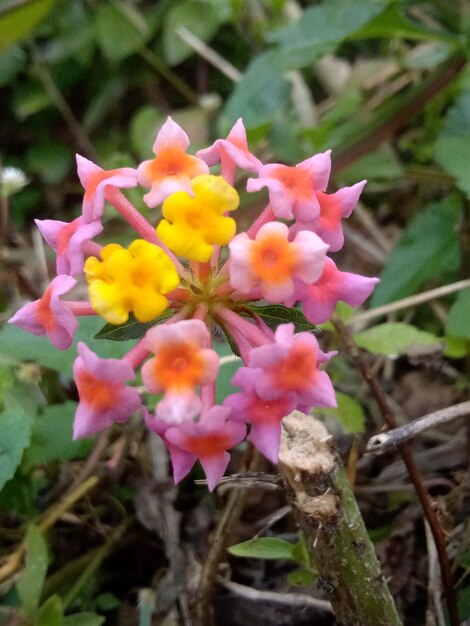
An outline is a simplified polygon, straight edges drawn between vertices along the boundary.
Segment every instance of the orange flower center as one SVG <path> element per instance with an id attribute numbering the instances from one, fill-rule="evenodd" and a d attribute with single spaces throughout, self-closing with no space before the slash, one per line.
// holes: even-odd
<path id="1" fill-rule="evenodd" d="M 45 330 L 50 330 L 54 328 L 57 324 L 53 314 L 50 307 L 51 300 L 52 294 L 51 289 L 47 288 L 42 298 L 38 301 L 36 311 L 36 315 L 38 320 Z"/>
<path id="2" fill-rule="evenodd" d="M 296 199 L 303 201 L 311 199 L 313 195 L 314 183 L 312 175 L 307 169 L 299 167 L 290 167 L 281 165 L 272 170 L 271 176 L 281 181 L 287 189 L 289 189 L 296 197 Z"/>
<path id="3" fill-rule="evenodd" d="M 309 387 L 316 370 L 317 361 L 315 353 L 307 346 L 299 345 L 294 345 L 289 355 L 284 360 L 277 364 L 274 373 L 274 384 L 285 390 L 302 391 Z"/>
<path id="4" fill-rule="evenodd" d="M 76 378 L 76 382 L 80 398 L 80 400 L 99 412 L 105 412 L 111 408 L 116 404 L 116 395 L 118 386 L 113 384 L 109 381 L 104 381 L 97 378 L 85 370 L 81 370 Z"/>
<path id="5" fill-rule="evenodd" d="M 324 227 L 329 228 L 336 228 L 340 223 L 342 218 L 341 205 L 335 198 L 322 193 L 318 193 L 318 198 L 320 205 L 320 219 Z"/>
<path id="6" fill-rule="evenodd" d="M 159 181 L 169 176 L 177 176 L 186 175 L 191 178 L 197 176 L 200 172 L 200 165 L 195 157 L 188 155 L 179 147 L 169 147 L 161 150 L 157 156 L 149 163 L 147 170 L 147 174 L 152 181 Z"/>
<path id="7" fill-rule="evenodd" d="M 120 173 L 120 169 L 109 170 L 97 171 L 92 174 L 86 186 L 85 195 L 85 199 L 89 200 L 89 199 L 95 195 L 97 187 L 100 183 L 104 180 Z"/>
<path id="8" fill-rule="evenodd" d="M 201 357 L 197 346 L 189 342 L 182 342 L 175 344 L 168 344 L 159 349 L 157 356 L 153 359 L 153 373 L 155 377 L 159 382 L 163 389 L 178 388 L 191 388 L 198 384 L 204 372 L 204 363 Z"/>
<path id="9" fill-rule="evenodd" d="M 71 238 L 76 231 L 78 227 L 78 223 L 71 222 L 62 228 L 59 232 L 57 238 L 57 250 L 58 254 L 61 254 L 68 249 L 69 242 Z"/>
<path id="10" fill-rule="evenodd" d="M 185 442 L 185 449 L 199 457 L 212 456 L 219 455 L 227 450 L 230 446 L 230 442 L 227 436 L 220 434 L 212 434 L 202 437 L 188 437 Z"/>
<path id="11" fill-rule="evenodd" d="M 270 234 L 257 241 L 253 242 L 250 252 L 250 262 L 253 273 L 262 281 L 274 283 L 280 283 L 291 277 L 293 271 L 298 259 L 295 247 L 282 236 L 275 234 Z"/>

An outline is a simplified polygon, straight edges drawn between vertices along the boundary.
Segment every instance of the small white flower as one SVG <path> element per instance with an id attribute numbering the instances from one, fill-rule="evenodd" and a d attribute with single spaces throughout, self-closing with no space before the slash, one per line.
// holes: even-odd
<path id="1" fill-rule="evenodd" d="M 0 170 L 0 195 L 5 198 L 6 198 L 16 193 L 29 183 L 29 180 L 23 171 L 15 167 L 8 166 Z"/>

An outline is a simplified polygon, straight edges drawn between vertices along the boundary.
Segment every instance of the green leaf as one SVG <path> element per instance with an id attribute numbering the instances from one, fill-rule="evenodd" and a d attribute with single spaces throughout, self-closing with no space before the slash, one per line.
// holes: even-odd
<path id="1" fill-rule="evenodd" d="M 49 598 L 41 607 L 39 610 L 37 620 L 35 626 L 62 626 L 64 618 L 61 598 L 55 594 Z"/>
<path id="2" fill-rule="evenodd" d="M 220 27 L 228 18 L 230 13 L 222 10 L 224 3 L 209 2 L 205 0 L 183 0 L 179 2 L 173 2 L 171 8 L 166 14 L 163 29 L 163 49 L 166 60 L 170 66 L 179 64 L 194 53 L 194 49 L 187 44 L 178 34 L 177 29 L 183 27 L 205 42 L 211 39 Z"/>
<path id="3" fill-rule="evenodd" d="M 316 330 L 316 327 L 308 321 L 301 310 L 293 307 L 287 307 L 281 304 L 273 304 L 269 305 L 250 306 L 248 312 L 260 317 L 271 329 L 275 330 L 279 324 L 288 323 L 293 323 L 296 332 L 308 331 L 312 332 Z"/>
<path id="4" fill-rule="evenodd" d="M 444 354 L 446 357 L 459 359 L 465 357 L 470 351 L 470 344 L 469 340 L 462 337 L 455 337 L 446 335 L 445 339 Z"/>
<path id="5" fill-rule="evenodd" d="M 162 112 L 153 105 L 146 105 L 138 109 L 134 115 L 130 123 L 130 136 L 132 147 L 142 159 L 150 158 L 154 141 L 158 131 L 164 120 L 164 116 Z"/>
<path id="6" fill-rule="evenodd" d="M 381 38 L 390 38 L 394 37 L 420 41 L 448 41 L 457 43 L 457 38 L 449 33 L 436 30 L 431 30 L 411 21 L 411 20 L 404 16 L 398 3 L 393 3 L 385 12 L 378 16 L 361 29 L 354 33 L 352 39 Z"/>
<path id="7" fill-rule="evenodd" d="M 21 461 L 25 448 L 29 445 L 32 425 L 32 415 L 24 412 L 19 406 L 18 409 L 8 408 L 0 413 L 0 491 L 7 481 L 12 478 L 17 468 Z"/>
<path id="8" fill-rule="evenodd" d="M 445 123 L 437 141 L 435 151 L 435 158 L 445 171 L 456 178 L 457 186 L 470 198 L 470 180 L 466 166 L 470 158 L 470 91 L 463 92 L 446 114 Z"/>
<path id="9" fill-rule="evenodd" d="M 32 171 L 40 175 L 44 182 L 51 184 L 57 184 L 65 177 L 69 170 L 72 163 L 72 151 L 62 143 L 53 142 L 50 137 L 47 141 L 35 142 L 28 151 L 27 156 L 28 167 Z"/>
<path id="10" fill-rule="evenodd" d="M 376 354 L 380 354 L 395 357 L 406 352 L 411 345 L 424 345 L 439 344 L 442 340 L 431 333 L 423 331 L 412 325 L 404 323 L 395 323 L 391 322 L 378 325 L 360 333 L 354 334 L 354 340 L 358 346 Z"/>
<path id="11" fill-rule="evenodd" d="M 242 359 L 238 359 L 221 365 L 216 382 L 216 404 L 222 404 L 223 400 L 230 394 L 235 392 L 237 390 L 232 386 L 231 381 L 236 372 L 243 363 Z M 213 347 L 217 352 L 220 357 L 229 356 L 233 356 L 233 349 L 226 343 L 214 343 Z"/>
<path id="12" fill-rule="evenodd" d="M 284 540 L 274 537 L 264 537 L 250 540 L 237 544 L 228 548 L 229 553 L 235 556 L 247 558 L 276 559 L 296 559 L 293 555 L 294 544 Z"/>
<path id="13" fill-rule="evenodd" d="M 296 23 L 274 33 L 271 38 L 278 46 L 256 57 L 247 68 L 243 78 L 235 87 L 225 106 L 219 123 L 222 131 L 226 132 L 241 115 L 244 120 L 245 127 L 250 130 L 270 123 L 286 114 L 289 103 L 291 88 L 283 73 L 307 66 L 323 55 L 334 50 L 342 41 L 384 10 L 386 6 L 373 0 L 330 0 L 317 6 L 306 9 Z"/>
<path id="14" fill-rule="evenodd" d="M 386 265 L 380 277 L 380 282 L 376 287 L 371 300 L 372 307 L 379 306 L 412 294 L 426 281 L 445 271 L 449 272 L 457 269 L 459 262 L 458 240 L 456 236 L 456 229 L 460 214 L 461 205 L 460 201 L 455 195 L 439 202 L 430 204 L 425 211 L 421 212 L 411 220 L 401 238 L 388 257 Z"/>
<path id="15" fill-rule="evenodd" d="M 20 597 L 23 609 L 30 618 L 35 614 L 38 607 L 46 575 L 48 564 L 48 553 L 46 544 L 43 535 L 37 526 L 31 525 L 28 529 L 25 540 L 26 548 L 25 566 L 17 585 L 17 590 Z"/>
<path id="16" fill-rule="evenodd" d="M 288 578 L 287 578 L 289 585 L 296 586 L 307 586 L 312 584 L 316 581 L 317 577 L 316 573 L 310 570 L 301 569 L 297 569 L 288 573 Z"/>
<path id="17" fill-rule="evenodd" d="M 46 407 L 42 413 L 36 417 L 33 426 L 30 445 L 24 455 L 24 466 L 26 471 L 33 466 L 47 463 L 51 461 L 67 461 L 74 458 L 83 458 L 89 451 L 92 444 L 92 439 L 83 439 L 75 442 L 72 438 L 73 421 L 77 405 L 74 401 Z"/>
<path id="18" fill-rule="evenodd" d="M 335 44 L 340 42 L 363 27 L 374 18 L 383 13 L 386 8 L 386 4 L 372 0 L 329 0 L 318 5 L 305 10 L 298 21 L 293 24 L 279 30 L 272 35 L 270 39 L 288 48 L 297 48 L 301 46 L 316 44 Z"/>
<path id="19" fill-rule="evenodd" d="M 18 3 L 12 2 L 4 4 L 0 9 L 0 52 L 15 42 L 24 38 L 51 10 L 56 0 L 31 0 L 27 2 Z"/>
<path id="20" fill-rule="evenodd" d="M 163 322 L 171 317 L 174 312 L 172 309 L 168 309 L 156 320 L 145 323 L 140 322 L 131 315 L 126 323 L 119 325 L 106 324 L 94 337 L 96 339 L 106 339 L 114 341 L 124 341 L 140 339 L 144 336 L 148 329 Z"/>
<path id="21" fill-rule="evenodd" d="M 314 412 L 335 417 L 341 425 L 345 433 L 363 433 L 365 429 L 365 424 L 366 416 L 360 404 L 353 398 L 341 392 L 336 391 L 337 408 L 326 408 L 316 409 L 316 411 Z"/>
<path id="22" fill-rule="evenodd" d="M 120 61 L 135 52 L 144 47 L 151 34 L 145 20 L 133 6 L 120 2 L 100 4 L 95 13 L 98 41 L 105 55 L 112 61 Z"/>
<path id="23" fill-rule="evenodd" d="M 450 310 L 445 326 L 445 334 L 456 337 L 461 337 L 466 339 L 470 339 L 470 289 L 466 289 L 459 292 L 455 301 Z"/>
<path id="24" fill-rule="evenodd" d="M 78 341 L 83 341 L 102 358 L 120 358 L 135 344 L 131 342 L 105 342 L 94 338 L 102 325 L 103 321 L 99 316 L 84 316 L 79 319 L 79 325 L 73 345 L 67 350 L 63 351 L 56 349 L 47 338 L 35 336 L 12 325 L 5 325 L 0 331 L 0 342 L 3 357 L 8 356 L 14 362 L 35 362 L 42 366 L 58 371 L 62 374 L 71 378 L 73 363 L 77 356 L 76 345 Z"/>
<path id="25" fill-rule="evenodd" d="M 105 618 L 95 613 L 83 612 L 68 616 L 64 619 L 63 626 L 100 626 L 105 622 Z"/>

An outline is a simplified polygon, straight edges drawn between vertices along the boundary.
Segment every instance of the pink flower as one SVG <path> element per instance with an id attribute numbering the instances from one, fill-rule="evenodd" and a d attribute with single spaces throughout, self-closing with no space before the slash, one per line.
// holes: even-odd
<path id="1" fill-rule="evenodd" d="M 203 174 L 207 174 L 209 170 L 205 162 L 194 156 L 185 154 L 190 142 L 188 137 L 184 130 L 170 117 L 161 128 L 156 138 L 153 148 L 155 158 L 142 162 L 137 169 L 138 183 L 151 191 L 144 196 L 144 200 L 151 209 L 161 203 L 170 195 L 178 191 L 184 191 L 192 195 L 191 179 Z"/>
<path id="2" fill-rule="evenodd" d="M 227 451 L 243 440 L 246 434 L 246 427 L 242 424 L 231 421 L 228 418 L 231 412 L 230 408 L 215 405 L 196 422 L 188 420 L 176 426 L 170 427 L 165 433 L 166 440 L 173 446 L 190 455 L 194 462 L 199 459 L 207 478 L 209 490 L 212 491 L 225 472 L 231 456 Z M 186 469 L 189 459 L 183 459 L 179 456 L 175 458 L 170 448 L 175 475 L 183 478 L 189 471 L 185 471 L 180 465 L 184 461 Z"/>
<path id="3" fill-rule="evenodd" d="M 83 273 L 84 257 L 83 246 L 97 235 L 104 229 L 100 221 L 86 222 L 83 216 L 81 216 L 69 223 L 56 220 L 34 220 L 47 243 L 57 252 L 57 257 L 56 262 L 58 274 L 64 274 L 73 275 Z"/>
<path id="4" fill-rule="evenodd" d="M 83 156 L 76 154 L 77 170 L 81 183 L 85 190 L 83 201 L 83 215 L 86 222 L 93 222 L 101 218 L 104 211 L 106 187 L 111 186 L 121 188 L 131 188 L 137 186 L 136 169 L 126 167 L 114 169 L 106 171 Z"/>
<path id="5" fill-rule="evenodd" d="M 74 315 L 69 309 L 65 303 L 60 300 L 59 296 L 65 294 L 75 286 L 77 282 L 74 278 L 64 275 L 60 275 L 54 278 L 40 299 L 25 305 L 11 318 L 9 322 L 27 331 L 39 336 L 46 336 L 57 349 L 64 350 L 68 349 L 72 343 L 78 323 Z"/>
<path id="6" fill-rule="evenodd" d="M 231 420 L 245 422 L 252 424 L 250 438 L 257 449 L 273 463 L 277 464 L 281 434 L 281 424 L 282 418 L 291 413 L 296 407 L 296 394 L 292 392 L 287 392 L 275 400 L 267 400 L 260 397 L 255 391 L 255 380 L 260 370 L 241 367 L 232 379 L 232 384 L 241 387 L 242 391 L 225 397 L 224 404 L 232 409 Z"/>
<path id="7" fill-rule="evenodd" d="M 246 170 L 258 172 L 262 166 L 261 161 L 254 156 L 248 149 L 246 131 L 241 117 L 232 128 L 226 139 L 217 139 L 211 147 L 198 151 L 197 156 L 205 161 L 209 167 L 221 162 L 221 175 L 231 184 L 233 183 L 235 170 L 236 166 Z"/>
<path id="8" fill-rule="evenodd" d="M 74 439 L 89 436 L 110 426 L 113 422 L 124 423 L 139 407 L 141 403 L 140 396 L 136 389 L 126 386 L 124 382 L 135 378 L 134 370 L 129 362 L 125 360 L 100 358 L 83 343 L 79 341 L 78 346 L 79 355 L 74 363 L 74 376 L 80 400 L 75 417 L 73 432 Z"/>
<path id="9" fill-rule="evenodd" d="M 357 205 L 361 193 L 367 181 L 364 180 L 350 187 L 345 187 L 330 195 L 320 192 L 316 194 L 317 199 L 320 206 L 320 213 L 317 218 L 305 221 L 297 220 L 293 227 L 293 232 L 297 232 L 301 230 L 309 230 L 314 232 L 320 236 L 330 247 L 330 252 L 335 252 L 341 249 L 344 243 L 344 236 L 341 224 L 342 218 L 348 218 Z"/>
<path id="10" fill-rule="evenodd" d="M 184 320 L 175 323 L 153 327 L 147 332 L 142 343 L 143 347 L 156 355 L 147 361 L 142 368 L 142 376 L 144 384 L 151 393 L 164 392 L 164 397 L 157 407 L 157 416 L 173 425 L 195 417 L 201 409 L 201 401 L 195 390 L 196 385 L 205 385 L 213 382 L 218 374 L 219 360 L 217 353 L 209 348 L 211 341 L 210 332 L 201 320 Z"/>
<path id="11" fill-rule="evenodd" d="M 255 240 L 251 240 L 245 232 L 236 236 L 229 245 L 230 249 L 230 282 L 233 287 L 243 293 L 247 293 L 258 286 L 262 297 L 273 303 L 280 303 L 291 297 L 294 291 L 294 277 L 310 283 L 321 275 L 328 247 L 318 236 L 308 231 L 298 232 L 293 242 L 288 240 L 289 230 L 285 223 L 271 222 L 262 226 L 257 233 Z"/>
<path id="12" fill-rule="evenodd" d="M 319 364 L 327 361 L 336 353 L 332 352 L 326 354 L 321 351 L 315 337 L 310 332 L 304 332 L 294 335 L 294 324 L 280 324 L 274 335 L 275 342 L 254 348 L 249 355 L 248 368 L 257 370 L 253 375 L 256 393 L 261 397 L 267 400 L 276 400 L 290 392 L 295 392 L 298 408 L 325 407 L 335 407 L 336 403 L 334 390 L 330 379 L 326 373 L 318 369 Z"/>
<path id="13" fill-rule="evenodd" d="M 172 425 L 162 419 L 150 414 L 146 408 L 142 407 L 143 417 L 147 427 L 161 438 L 165 444 L 170 454 L 172 460 L 173 472 L 173 476 L 175 483 L 179 483 L 191 470 L 196 460 L 194 454 L 185 451 L 171 444 L 166 438 L 165 433 Z"/>
<path id="14" fill-rule="evenodd" d="M 310 221 L 317 218 L 320 212 L 320 205 L 315 192 L 325 192 L 330 173 L 331 165 L 330 151 L 316 155 L 292 167 L 280 164 L 271 164 L 263 166 L 259 171 L 259 179 L 250 178 L 247 182 L 247 188 L 249 192 L 258 191 L 264 187 L 268 188 L 270 205 L 276 217 L 286 219 L 291 219 L 295 216 L 301 221 Z"/>
<path id="15" fill-rule="evenodd" d="M 369 297 L 379 280 L 378 278 L 373 278 L 347 272 L 341 272 L 330 258 L 327 257 L 322 275 L 318 281 L 309 285 L 297 281 L 295 294 L 287 306 L 291 306 L 297 299 L 301 301 L 304 314 L 309 321 L 314 324 L 321 324 L 328 320 L 338 301 L 343 301 L 353 307 L 359 306 Z"/>

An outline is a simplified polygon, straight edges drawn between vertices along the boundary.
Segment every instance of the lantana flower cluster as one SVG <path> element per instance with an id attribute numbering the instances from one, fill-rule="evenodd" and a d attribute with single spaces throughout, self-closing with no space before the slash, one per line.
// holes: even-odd
<path id="1" fill-rule="evenodd" d="M 74 365 L 74 376 L 80 399 L 74 422 L 74 438 L 90 436 L 115 422 L 124 423 L 140 408 L 147 427 L 163 439 L 171 456 L 175 481 L 181 481 L 199 459 L 212 490 L 225 472 L 230 457 L 228 451 L 247 437 L 273 463 L 277 462 L 282 419 L 296 408 L 307 413 L 314 407 L 335 407 L 335 393 L 330 379 L 322 367 L 334 353 L 324 353 L 312 332 L 295 332 L 294 323 L 268 324 L 264 314 L 271 304 L 288 311 L 297 304 L 310 324 L 320 324 L 328 320 L 338 300 L 357 307 L 369 296 L 378 279 L 340 271 L 327 253 L 340 251 L 344 241 L 341 221 L 353 212 L 366 181 L 326 194 L 331 164 L 329 151 L 316 155 L 296 165 L 264 164 L 249 151 L 243 122 L 239 119 L 227 137 L 192 155 L 188 154 L 189 137 L 170 116 L 158 132 L 153 148 L 154 156 L 137 166 L 106 170 L 77 154 L 78 175 L 84 190 L 82 215 L 72 221 L 36 220 L 39 230 L 56 255 L 57 274 L 39 300 L 27 304 L 9 321 L 30 332 L 47 337 L 60 351 L 71 347 L 80 315 L 100 315 L 108 324 L 121 325 L 137 320 L 147 332 L 122 359 L 103 359 L 81 342 Z M 220 360 L 213 344 L 214 326 L 223 330 L 243 362 L 233 378 L 234 391 L 219 406 L 214 399 Z M 239 195 L 233 184 L 237 169 L 250 171 L 246 186 L 247 193 L 267 190 L 268 204 L 246 232 L 238 233 L 233 214 L 239 206 Z M 103 231 L 102 219 L 105 203 L 112 204 L 138 235 L 127 248 L 115 243 L 102 246 L 93 240 Z M 128 200 L 121 190 L 142 186 L 146 191 L 143 199 L 149 208 L 161 207 L 161 218 L 155 228 Z M 153 413 L 147 409 L 137 388 L 131 385 L 140 367 L 144 389 L 160 398 Z M 89 301 L 62 299 L 84 277 L 88 285 Z"/>

